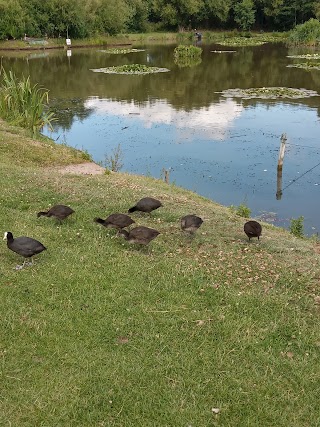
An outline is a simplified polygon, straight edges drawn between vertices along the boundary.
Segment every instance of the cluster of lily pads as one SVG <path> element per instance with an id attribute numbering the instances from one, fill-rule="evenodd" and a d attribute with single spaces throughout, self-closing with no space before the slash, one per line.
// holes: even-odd
<path id="1" fill-rule="evenodd" d="M 232 38 L 227 38 L 223 40 L 217 41 L 217 44 L 228 46 L 241 46 L 239 47 L 246 46 L 258 46 L 262 45 L 266 43 L 266 41 L 260 40 L 258 38 L 250 37 L 249 38 L 243 37 L 230 37 Z"/>
<path id="2" fill-rule="evenodd" d="M 140 52 L 144 51 L 143 49 L 125 48 L 111 48 L 107 49 L 101 50 L 101 52 L 109 54 L 126 54 L 136 52 Z"/>
<path id="3" fill-rule="evenodd" d="M 175 58 L 188 57 L 200 57 L 202 53 L 202 48 L 191 45 L 178 45 L 174 50 L 174 56 Z"/>
<path id="4" fill-rule="evenodd" d="M 231 97 L 247 99 L 259 98 L 260 99 L 268 99 L 289 98 L 293 99 L 304 98 L 315 96 L 319 96 L 317 92 L 312 90 L 282 87 L 269 87 L 267 88 L 263 87 L 261 88 L 237 89 L 228 89 L 221 92 L 222 96 L 227 97 Z"/>
<path id="5" fill-rule="evenodd" d="M 306 63 L 300 63 L 287 65 L 288 68 L 299 68 L 307 70 L 312 70 L 317 69 L 315 70 L 320 70 L 320 63 L 304 62 Z"/>
<path id="6" fill-rule="evenodd" d="M 233 50 L 214 50 L 209 52 L 216 53 L 234 53 L 237 51 Z"/>
<path id="7" fill-rule="evenodd" d="M 151 67 L 141 64 L 128 64 L 130 65 L 114 66 L 103 68 L 95 69 L 91 69 L 91 71 L 100 73 L 113 74 L 148 74 L 153 73 L 166 72 L 171 71 L 166 68 L 152 67 Z"/>
<path id="8" fill-rule="evenodd" d="M 287 65 L 287 67 L 292 68 L 299 68 L 307 70 L 320 70 L 320 63 L 316 61 L 320 59 L 320 54 L 305 54 L 301 55 L 291 55 L 286 57 L 297 59 L 307 59 L 307 61 L 308 62 L 291 64 Z"/>
<path id="9" fill-rule="evenodd" d="M 303 59 L 317 60 L 318 58 L 320 61 L 320 54 L 303 54 L 301 55 L 289 55 L 287 56 L 288 58 Z"/>

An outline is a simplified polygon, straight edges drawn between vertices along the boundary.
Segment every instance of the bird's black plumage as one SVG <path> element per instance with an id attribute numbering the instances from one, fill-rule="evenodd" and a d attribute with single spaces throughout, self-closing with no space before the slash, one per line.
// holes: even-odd
<path id="1" fill-rule="evenodd" d="M 73 213 L 74 213 L 74 210 L 68 206 L 62 205 L 56 205 L 52 207 L 47 211 L 42 211 L 37 213 L 37 217 L 43 216 L 50 217 L 54 217 L 59 220 L 61 221 L 66 218 Z"/>
<path id="2" fill-rule="evenodd" d="M 106 227 L 111 228 L 122 229 L 129 226 L 135 222 L 131 217 L 125 214 L 117 213 L 115 213 L 110 215 L 104 220 L 100 218 L 95 218 L 94 221 Z"/>
<path id="3" fill-rule="evenodd" d="M 127 212 L 131 213 L 135 211 L 139 211 L 149 213 L 156 209 L 157 209 L 162 206 L 162 204 L 159 200 L 149 197 L 145 197 L 140 200 L 132 207 Z"/>
<path id="4" fill-rule="evenodd" d="M 252 237 L 257 237 L 258 239 L 258 241 L 262 231 L 262 226 L 256 221 L 252 220 L 247 222 L 244 224 L 244 231 L 247 236 L 248 236 L 249 240 L 249 242 Z"/>
<path id="5" fill-rule="evenodd" d="M 40 242 L 32 238 L 23 236 L 14 239 L 12 232 L 6 232 L 4 235 L 4 240 L 7 239 L 7 247 L 11 250 L 25 258 L 30 258 L 35 255 L 40 253 L 47 248 Z"/>
<path id="6" fill-rule="evenodd" d="M 118 233 L 120 234 L 130 243 L 134 243 L 144 245 L 146 245 L 160 234 L 157 230 L 143 226 L 139 226 L 134 228 L 130 231 L 124 230 L 122 230 Z"/>
<path id="7" fill-rule="evenodd" d="M 203 222 L 202 218 L 199 217 L 195 215 L 191 214 L 192 215 L 187 215 L 181 218 L 181 229 L 193 235 L 202 224 Z"/>

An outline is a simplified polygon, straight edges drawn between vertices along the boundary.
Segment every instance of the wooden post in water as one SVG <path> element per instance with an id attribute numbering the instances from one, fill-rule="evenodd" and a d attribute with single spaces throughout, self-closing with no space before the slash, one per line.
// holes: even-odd
<path id="1" fill-rule="evenodd" d="M 282 134 L 281 137 L 281 142 L 280 146 L 278 162 L 277 171 L 277 187 L 276 200 L 280 200 L 282 196 L 282 175 L 283 163 L 285 151 L 286 143 L 287 139 L 286 134 Z"/>
<path id="2" fill-rule="evenodd" d="M 169 184 L 170 169 L 168 170 L 164 168 L 162 169 L 164 176 L 164 182 L 168 184 Z"/>
<path id="3" fill-rule="evenodd" d="M 277 173 L 277 189 L 276 198 L 277 200 L 281 200 L 282 194 L 282 169 L 278 169 L 280 168 L 278 166 Z"/>
<path id="4" fill-rule="evenodd" d="M 285 148 L 287 139 L 286 134 L 282 134 L 281 137 L 281 141 L 279 154 L 278 163 L 278 169 L 280 169 L 282 170 L 283 165 L 283 161 L 285 152 Z"/>

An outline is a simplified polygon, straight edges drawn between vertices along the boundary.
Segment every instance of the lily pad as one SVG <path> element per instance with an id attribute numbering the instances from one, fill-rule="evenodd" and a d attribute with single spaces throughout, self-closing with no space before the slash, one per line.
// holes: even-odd
<path id="1" fill-rule="evenodd" d="M 142 49 L 138 49 L 130 48 L 131 49 L 125 48 L 112 48 L 108 49 L 102 50 L 99 51 L 104 53 L 111 54 L 125 54 L 137 52 L 142 52 L 146 50 Z"/>
<path id="2" fill-rule="evenodd" d="M 215 51 L 211 51 L 209 52 L 216 53 L 233 53 L 237 51 L 233 50 L 213 50 Z"/>
<path id="3" fill-rule="evenodd" d="M 287 65 L 288 68 L 298 68 L 308 70 L 320 70 L 320 63 L 311 63 L 305 62 L 307 63 L 300 63 Z"/>
<path id="4" fill-rule="evenodd" d="M 150 67 L 145 65 L 137 64 L 129 64 L 131 65 L 116 66 L 94 69 L 90 69 L 91 71 L 99 73 L 114 74 L 140 74 L 138 75 L 146 74 L 163 72 L 167 72 L 171 70 L 164 68 L 154 67 Z"/>
<path id="5" fill-rule="evenodd" d="M 263 87 L 264 88 L 234 89 L 228 89 L 221 92 L 222 96 L 227 97 L 231 97 L 247 99 L 252 99 L 256 98 L 261 99 L 271 99 L 288 98 L 292 99 L 305 98 L 319 95 L 316 91 L 300 88 L 272 87 L 267 88 Z"/>
<path id="6" fill-rule="evenodd" d="M 304 54 L 300 55 L 289 55 L 286 57 L 290 58 L 303 59 L 307 59 L 320 60 L 320 54 Z"/>
<path id="7" fill-rule="evenodd" d="M 237 37 L 234 37 L 230 38 L 215 42 L 218 44 L 228 46 L 258 46 L 262 45 L 266 43 L 265 41 L 258 40 L 254 38 Z"/>

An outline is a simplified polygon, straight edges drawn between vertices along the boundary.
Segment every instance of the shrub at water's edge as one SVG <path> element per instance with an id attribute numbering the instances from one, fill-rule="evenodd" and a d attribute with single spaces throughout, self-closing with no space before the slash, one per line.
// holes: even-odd
<path id="1" fill-rule="evenodd" d="M 174 50 L 174 56 L 175 58 L 184 57 L 200 57 L 202 52 L 202 48 L 191 45 L 178 45 Z"/>
<path id="2" fill-rule="evenodd" d="M 308 21 L 295 27 L 290 34 L 289 39 L 289 43 L 295 44 L 299 44 L 315 46 L 315 45 L 319 44 L 320 36 L 320 24 L 319 20 L 313 18 Z"/>
<path id="3" fill-rule="evenodd" d="M 178 45 L 174 50 L 174 63 L 180 67 L 191 67 L 200 64 L 202 60 L 201 61 L 202 48 L 191 45 Z"/>
<path id="4" fill-rule="evenodd" d="M 0 87 L 0 117 L 6 120 L 10 123 L 23 127 L 31 131 L 32 135 L 37 135 L 45 125 L 50 126 L 53 119 L 53 113 L 50 113 L 47 108 L 48 100 L 48 91 L 40 87 L 36 84 L 32 85 L 29 77 L 23 77 L 19 80 L 11 70 L 7 74 L 3 67 L 0 71 L 1 84 Z"/>

